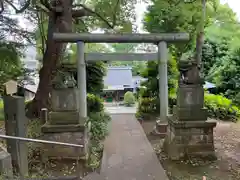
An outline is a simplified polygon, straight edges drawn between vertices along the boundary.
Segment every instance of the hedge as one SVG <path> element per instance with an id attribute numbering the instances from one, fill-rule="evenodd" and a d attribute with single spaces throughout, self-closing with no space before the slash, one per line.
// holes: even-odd
<path id="1" fill-rule="evenodd" d="M 240 120 L 240 108 L 236 106 L 235 106 L 231 100 L 219 95 L 210 94 L 206 93 L 205 95 L 205 99 L 204 100 L 205 106 L 208 110 L 208 113 L 209 117 L 227 121 L 237 121 L 239 118 Z"/>
<path id="2" fill-rule="evenodd" d="M 231 100 L 224 97 L 220 95 L 216 95 L 207 93 L 205 93 L 204 103 L 206 108 L 207 108 L 209 117 L 221 120 L 228 121 L 232 121 L 236 122 L 240 117 L 240 107 L 236 106 Z M 144 115 L 145 114 L 159 114 L 159 102 L 158 98 L 148 98 L 144 97 L 146 98 L 140 98 L 139 103 L 138 111 L 135 117 L 139 117 Z M 170 97 L 169 98 L 169 105 L 170 111 L 175 104 L 176 106 L 176 97 L 172 96 Z"/>

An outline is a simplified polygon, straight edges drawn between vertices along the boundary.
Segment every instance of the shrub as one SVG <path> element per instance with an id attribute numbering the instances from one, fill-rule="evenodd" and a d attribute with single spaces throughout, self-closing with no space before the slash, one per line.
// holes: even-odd
<path id="1" fill-rule="evenodd" d="M 135 104 L 135 98 L 133 93 L 129 91 L 125 93 L 124 96 L 124 103 L 126 106 L 130 106 L 134 104 Z"/>
<path id="2" fill-rule="evenodd" d="M 204 102 L 205 100 L 205 106 L 208 110 L 208 116 L 214 118 L 221 119 L 219 120 L 224 120 L 237 121 L 240 117 L 240 108 L 234 105 L 231 100 L 224 97 L 220 95 L 217 95 L 205 93 L 205 97 Z"/>
<path id="3" fill-rule="evenodd" d="M 90 131 L 91 135 L 91 141 L 89 149 L 89 156 L 87 166 L 90 168 L 94 169 L 99 168 L 101 161 L 102 154 L 103 150 L 103 141 L 106 137 L 108 134 L 108 124 L 111 119 L 109 115 L 103 111 L 99 112 L 91 113 L 90 112 L 88 121 L 87 123 L 91 122 L 91 127 Z"/>
<path id="4" fill-rule="evenodd" d="M 157 106 L 157 104 L 160 104 L 156 101 L 158 101 L 158 98 L 154 97 L 143 97 L 145 98 L 140 98 L 139 101 L 138 111 L 142 113 L 147 113 L 145 114 L 150 113 L 148 114 L 152 113 L 156 113 L 158 111 Z"/>
<path id="5" fill-rule="evenodd" d="M 237 121 L 240 117 L 240 108 L 234 105 L 234 104 L 231 100 L 224 97 L 220 95 L 216 95 L 207 93 L 205 93 L 205 97 L 204 101 L 206 107 L 208 111 L 208 116 L 212 118 L 216 118 L 220 120 Z M 154 97 L 145 97 L 139 99 L 139 103 L 138 110 L 136 114 L 137 119 L 138 118 L 144 116 L 144 114 L 158 114 L 159 112 L 159 99 Z M 176 106 L 177 99 L 176 101 L 176 96 L 170 95 L 169 98 L 169 107 L 170 111 L 175 104 Z"/>
<path id="6" fill-rule="evenodd" d="M 103 101 L 100 97 L 93 94 L 87 94 L 87 102 L 88 114 L 90 114 L 90 112 L 99 112 L 103 111 L 104 108 Z"/>
<path id="7" fill-rule="evenodd" d="M 138 110 L 136 116 L 137 117 L 139 117 L 143 115 L 144 114 L 153 114 L 158 115 L 160 110 L 160 103 L 159 98 L 155 97 L 141 97 L 143 98 L 139 98 L 139 103 Z M 170 95 L 168 101 L 169 99 L 169 110 L 172 111 L 173 106 L 176 105 L 176 95 Z"/>
<path id="8" fill-rule="evenodd" d="M 96 141 L 97 142 L 104 140 L 104 139 L 108 133 L 108 123 L 111 119 L 109 115 L 103 111 L 100 112 L 92 113 L 89 114 L 89 118 L 88 122 L 92 123 L 91 124 L 91 136 L 92 140 Z"/>

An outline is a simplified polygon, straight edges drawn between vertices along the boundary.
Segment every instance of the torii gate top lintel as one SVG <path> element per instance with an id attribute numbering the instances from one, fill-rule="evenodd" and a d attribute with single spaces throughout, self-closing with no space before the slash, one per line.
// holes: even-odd
<path id="1" fill-rule="evenodd" d="M 87 43 L 158 43 L 162 41 L 169 42 L 167 43 L 181 42 L 185 42 L 189 40 L 189 34 L 187 33 L 162 33 L 152 34 L 154 33 L 148 34 L 147 33 L 143 34 L 135 33 L 131 34 L 127 33 L 117 34 L 98 34 L 92 33 L 94 34 L 86 33 L 54 33 L 52 38 L 56 41 L 61 42 L 70 42 L 74 43 L 81 41 Z"/>

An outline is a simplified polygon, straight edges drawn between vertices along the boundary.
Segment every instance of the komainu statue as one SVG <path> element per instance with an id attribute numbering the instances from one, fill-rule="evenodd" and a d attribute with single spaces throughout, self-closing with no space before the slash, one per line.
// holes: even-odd
<path id="1" fill-rule="evenodd" d="M 197 64 L 195 60 L 191 58 L 191 59 L 179 62 L 178 66 L 180 73 L 179 84 L 203 84 L 204 82 L 204 81 L 200 76 L 200 68 Z"/>

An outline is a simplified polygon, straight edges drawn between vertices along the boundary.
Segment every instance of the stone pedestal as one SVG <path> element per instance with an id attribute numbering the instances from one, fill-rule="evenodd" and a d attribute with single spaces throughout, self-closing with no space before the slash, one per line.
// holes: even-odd
<path id="1" fill-rule="evenodd" d="M 168 123 L 167 136 L 164 143 L 164 149 L 167 153 L 170 159 L 176 160 L 193 157 L 198 157 L 202 158 L 204 157 L 211 158 L 215 158 L 215 152 L 213 139 L 213 129 L 216 125 L 216 122 L 207 122 L 207 111 L 204 107 L 204 90 L 201 84 L 180 84 L 178 91 L 177 105 L 173 109 L 173 116 L 169 119 Z"/>
<path id="2" fill-rule="evenodd" d="M 194 107 L 183 108 L 175 106 L 173 108 L 173 115 L 174 119 L 178 120 L 179 121 L 203 121 L 207 120 L 208 114 L 207 109 L 204 108 Z"/>
<path id="3" fill-rule="evenodd" d="M 61 88 L 63 89 L 54 89 L 51 94 L 52 109 L 52 112 L 63 112 L 74 111 L 78 111 L 79 107 L 78 108 L 79 104 L 78 102 L 79 98 L 79 90 L 76 88 L 65 88 L 67 89 Z"/>
<path id="4" fill-rule="evenodd" d="M 42 146 L 43 154 L 43 158 L 46 159 L 68 159 L 72 160 L 75 159 L 79 159 L 86 160 L 88 156 L 88 152 L 90 135 L 90 124 L 86 127 L 78 124 L 66 125 L 53 125 L 45 124 L 42 128 L 42 132 L 44 133 L 41 139 L 51 141 L 61 142 L 75 144 L 83 145 L 83 148 L 79 148 L 67 146 L 57 145 L 43 144 Z"/>
<path id="5" fill-rule="evenodd" d="M 46 159 L 86 159 L 88 152 L 88 142 L 90 138 L 89 135 L 90 126 L 85 126 L 87 119 L 86 114 L 80 113 L 80 106 L 79 108 L 80 100 L 80 91 L 78 87 L 74 78 L 74 73 L 76 69 L 73 64 L 61 64 L 58 68 L 56 75 L 53 81 L 53 89 L 51 93 L 51 111 L 47 114 L 47 110 L 44 111 L 43 116 L 46 120 L 45 124 L 42 127 L 43 136 L 40 138 L 45 140 L 52 141 L 83 145 L 83 148 L 79 148 L 68 146 L 58 145 L 42 144 L 43 156 Z M 78 85 L 81 86 L 81 84 Z"/>
<path id="6" fill-rule="evenodd" d="M 214 140 L 213 133 L 213 129 L 216 125 L 216 122 L 198 121 L 176 121 L 172 120 L 170 120 L 164 145 L 164 149 L 167 153 L 170 159 L 175 160 L 176 160 L 193 157 L 208 158 L 215 158 Z"/>
<path id="7" fill-rule="evenodd" d="M 42 146 L 43 154 L 43 158 L 46 159 L 78 159 L 80 156 L 81 158 L 84 157 L 86 155 L 84 149 L 85 148 L 68 147 L 70 146 L 55 145 L 45 144 L 43 145 Z M 54 141 L 68 143 L 83 145 L 85 146 L 84 136 L 84 132 L 63 132 L 59 133 L 44 133 L 44 135 L 40 138 L 42 139 L 50 141 Z"/>
<path id="8" fill-rule="evenodd" d="M 5 178 L 7 179 L 8 178 L 12 179 L 13 177 L 13 171 L 12 162 L 11 155 L 7 152 L 1 148 L 0 149 L 0 175 L 1 175 Z"/>
<path id="9" fill-rule="evenodd" d="M 152 130 L 151 134 L 160 138 L 165 138 L 166 136 L 168 124 L 168 122 L 164 122 L 159 120 L 157 122 L 156 120 L 156 125 L 154 127 L 153 132 Z"/>
<path id="10" fill-rule="evenodd" d="M 48 116 L 47 122 L 43 125 L 41 129 L 43 133 L 41 139 L 51 141 L 61 142 L 75 144 L 83 145 L 83 148 L 79 148 L 67 146 L 43 144 L 42 146 L 43 154 L 43 159 L 86 159 L 88 153 L 89 127 L 85 127 L 85 122 L 87 122 L 87 118 L 81 117 L 79 110 L 79 101 L 78 103 L 79 98 L 78 93 L 79 93 L 77 88 L 65 88 L 67 89 L 61 88 L 63 89 L 55 89 L 52 91 L 51 98 L 52 105 L 51 112 L 48 113 L 47 118 Z"/>

